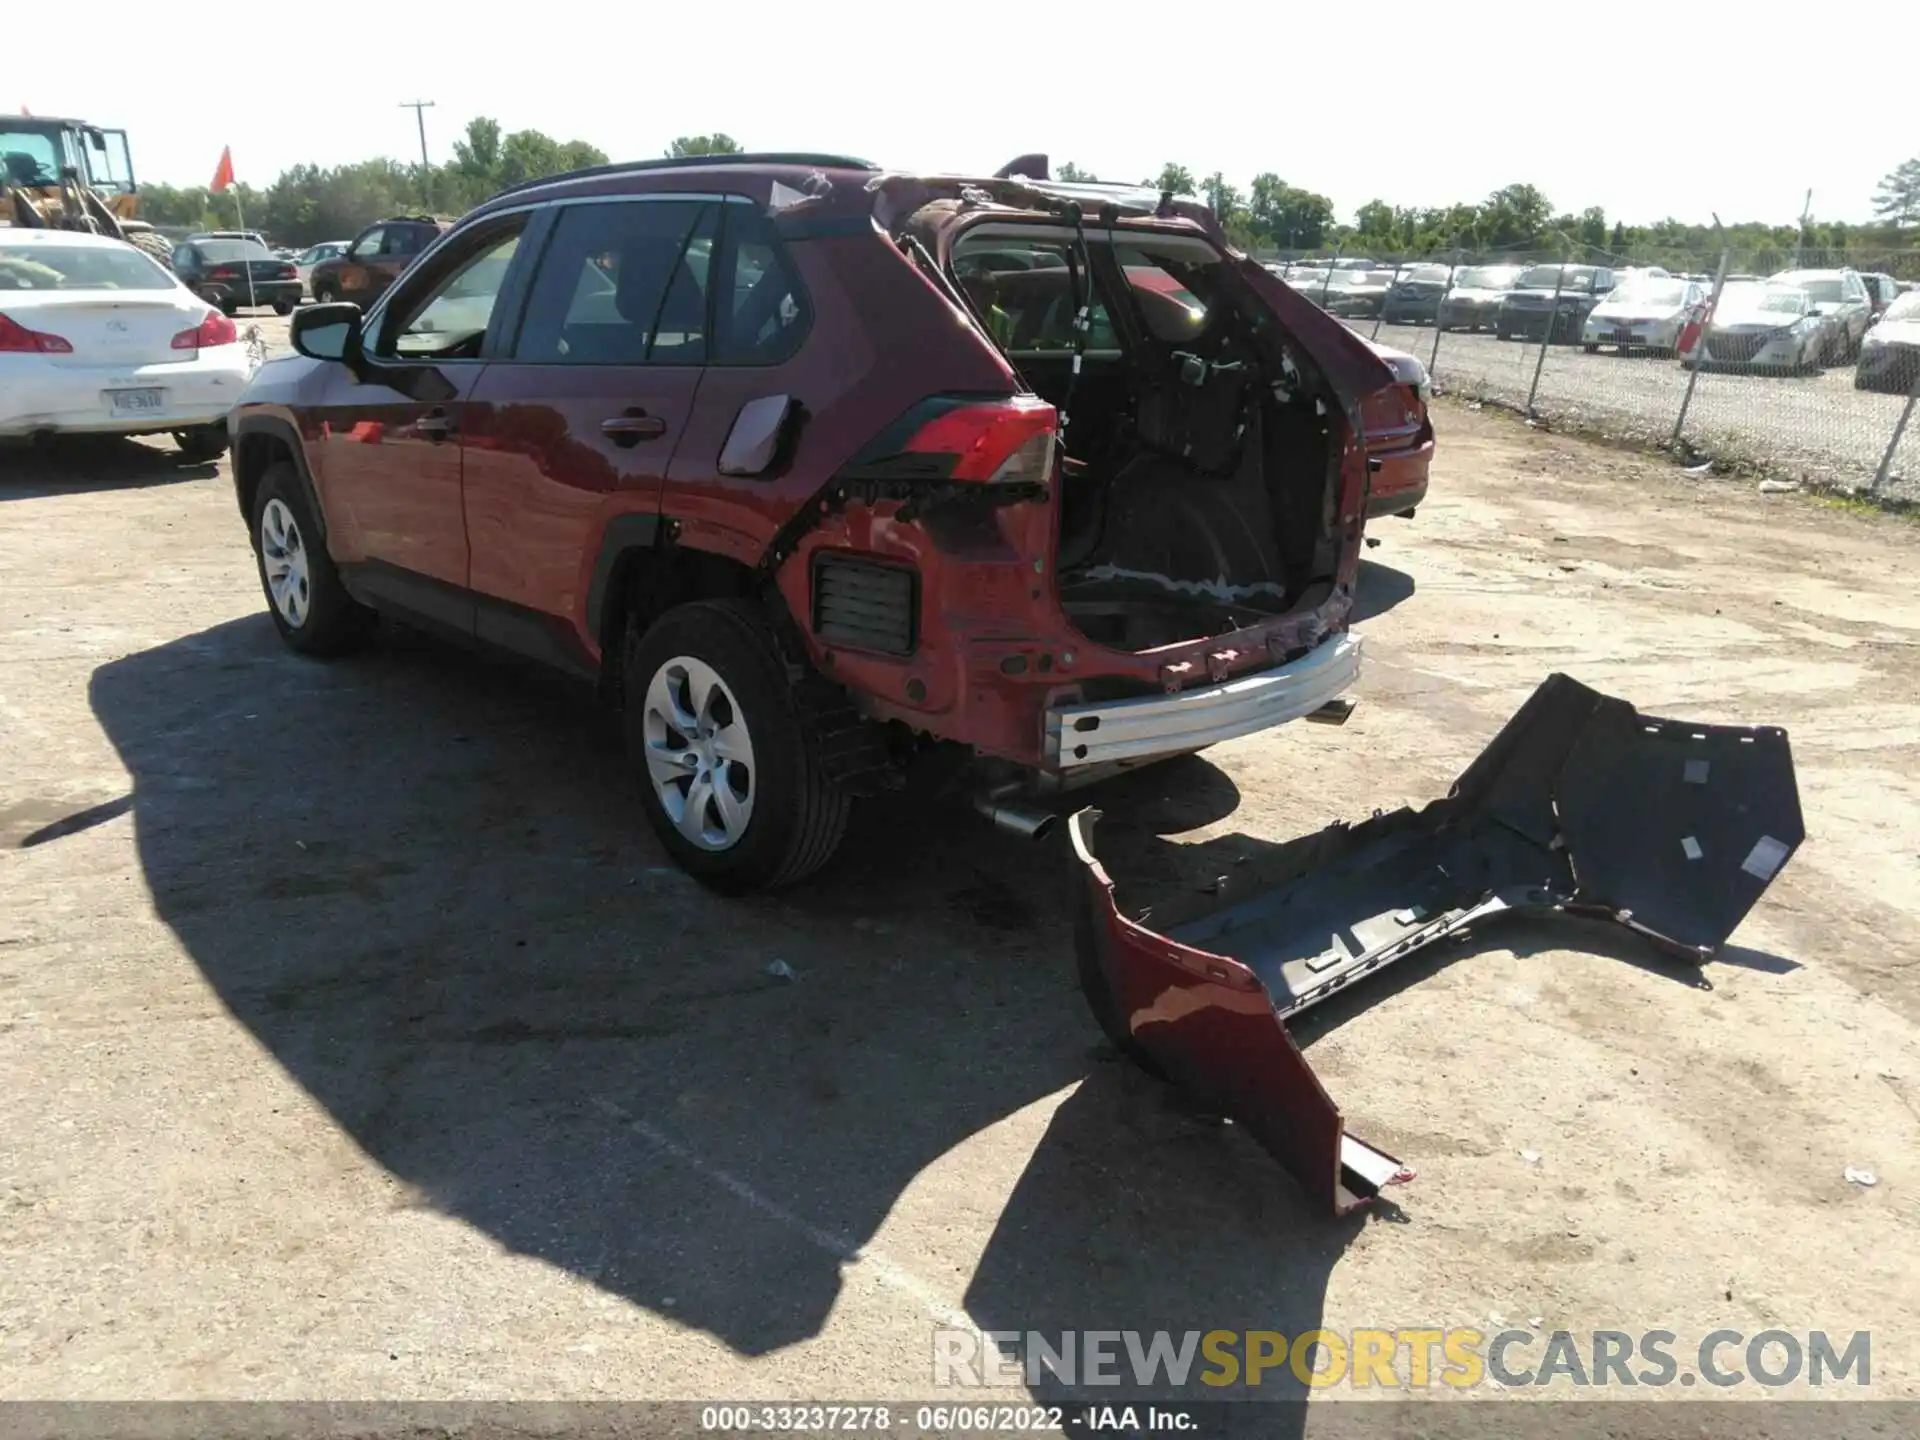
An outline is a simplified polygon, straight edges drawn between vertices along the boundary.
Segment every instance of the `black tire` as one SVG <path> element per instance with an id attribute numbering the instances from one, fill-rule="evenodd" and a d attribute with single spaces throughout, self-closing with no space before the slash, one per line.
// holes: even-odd
<path id="1" fill-rule="evenodd" d="M 258 482 L 249 518 L 252 546 L 270 616 L 288 646 L 306 655 L 329 658 L 352 650 L 365 638 L 374 618 L 373 612 L 352 599 L 346 591 L 322 539 L 295 466 L 287 460 L 271 465 Z M 277 502 L 290 514 L 306 563 L 306 608 L 297 623 L 283 613 L 268 576 L 267 542 L 263 538 L 263 523 L 270 507 Z"/>
<path id="2" fill-rule="evenodd" d="M 297 301 L 283 299 L 274 301 L 272 307 L 275 314 L 283 317 L 291 314 L 297 306 Z"/>
<path id="3" fill-rule="evenodd" d="M 227 451 L 229 440 L 228 431 L 225 423 L 216 423 L 173 433 L 173 439 L 185 463 L 204 463 L 217 460 Z"/>
<path id="4" fill-rule="evenodd" d="M 170 273 L 173 269 L 172 264 L 173 244 L 157 231 L 149 230 L 131 230 L 125 232 L 126 241 L 146 253 Z"/>
<path id="5" fill-rule="evenodd" d="M 1583 343 L 1582 347 L 1585 354 L 1597 354 L 1601 348 L 1599 344 L 1595 343 Z M 1627 347 L 1618 347 L 1620 354 L 1625 355 L 1627 352 Z"/>
<path id="6" fill-rule="evenodd" d="M 338 294 L 331 284 L 324 282 L 314 288 L 313 297 L 316 304 L 328 304 L 335 303 L 338 299 Z"/>
<path id="7" fill-rule="evenodd" d="M 1509 328 L 1505 326 L 1496 326 L 1495 329 L 1496 338 L 1501 341 L 1506 341 L 1513 338 L 1513 331 Z"/>
<path id="8" fill-rule="evenodd" d="M 230 300 L 222 300 L 217 303 L 221 313 L 230 318 L 236 315 L 240 307 L 237 302 Z"/>
<path id="9" fill-rule="evenodd" d="M 797 699 L 796 685 L 775 635 L 762 612 L 751 602 L 731 599 L 688 603 L 671 609 L 642 632 L 630 627 L 622 659 L 624 722 L 629 752 L 639 768 L 646 817 L 674 861 L 707 887 L 730 896 L 791 885 L 828 863 L 843 840 L 851 808 L 849 796 L 829 778 Z M 657 674 L 679 657 L 700 661 L 718 676 L 736 720 L 744 725 L 753 750 L 751 809 L 741 836 L 725 849 L 702 848 L 681 832 L 647 772 L 647 694 Z"/>

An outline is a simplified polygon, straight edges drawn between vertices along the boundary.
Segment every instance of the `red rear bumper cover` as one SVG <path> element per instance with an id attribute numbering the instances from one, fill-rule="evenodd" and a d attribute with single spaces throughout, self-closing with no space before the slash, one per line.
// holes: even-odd
<path id="1" fill-rule="evenodd" d="M 1614 919 L 1682 957 L 1702 963 L 1723 944 L 1805 836 L 1785 731 L 1657 720 L 1560 675 L 1549 677 L 1442 800 L 1272 846 L 1207 899 L 1178 896 L 1152 914 L 1158 930 L 1121 914 L 1109 876 L 1093 852 L 1097 810 L 1070 819 L 1077 957 L 1082 987 L 1105 1033 L 1126 1052 L 1240 1123 L 1322 1202 L 1341 1214 L 1372 1199 L 1382 1186 L 1411 1177 L 1398 1160 L 1352 1137 L 1285 1026 L 1288 1019 L 1347 985 L 1432 943 L 1507 914 L 1588 914 Z"/>

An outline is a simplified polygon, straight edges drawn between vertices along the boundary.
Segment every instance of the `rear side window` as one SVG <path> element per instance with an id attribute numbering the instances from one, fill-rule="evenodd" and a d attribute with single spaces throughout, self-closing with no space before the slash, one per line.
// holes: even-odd
<path id="1" fill-rule="evenodd" d="M 389 227 L 383 234 L 380 250 L 381 254 L 406 256 L 416 254 L 425 248 L 427 234 L 422 227 L 408 225 Z"/>
<path id="2" fill-rule="evenodd" d="M 522 362 L 601 365 L 698 364 L 706 361 L 708 298 L 719 207 L 703 201 L 637 201 L 570 205 L 561 212 L 532 288 L 514 359 Z"/>
<path id="3" fill-rule="evenodd" d="M 735 203 L 725 212 L 724 253 L 720 268 L 722 282 L 715 296 L 717 311 L 713 363 L 731 365 L 769 365 L 785 360 L 796 352 L 805 333 L 808 318 L 804 294 L 790 257 L 768 219 L 757 209 Z"/>

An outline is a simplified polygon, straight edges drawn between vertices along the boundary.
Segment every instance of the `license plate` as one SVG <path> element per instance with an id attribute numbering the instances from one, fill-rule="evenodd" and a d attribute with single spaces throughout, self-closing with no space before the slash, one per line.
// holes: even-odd
<path id="1" fill-rule="evenodd" d="M 155 388 L 143 389 L 116 390 L 107 392 L 112 412 L 117 415 L 142 415 L 158 412 L 163 409 L 163 390 Z"/>

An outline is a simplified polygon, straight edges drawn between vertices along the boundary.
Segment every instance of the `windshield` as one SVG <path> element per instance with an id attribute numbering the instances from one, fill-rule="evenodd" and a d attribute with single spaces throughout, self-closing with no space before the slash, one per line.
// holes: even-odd
<path id="1" fill-rule="evenodd" d="M 1685 302 L 1686 287 L 1680 282 L 1641 281 L 1629 283 L 1616 289 L 1608 298 L 1607 304 L 1653 307 L 1678 307 Z"/>
<path id="2" fill-rule="evenodd" d="M 1814 303 L 1838 303 L 1846 298 L 1843 283 L 1837 279 L 1812 279 L 1794 282 L 1796 288 L 1806 293 Z"/>
<path id="3" fill-rule="evenodd" d="M 1725 288 L 1720 304 L 1721 313 L 1776 313 L 1798 315 L 1806 312 L 1808 301 L 1805 292 L 1798 288 L 1752 284 L 1729 285 Z"/>
<path id="4" fill-rule="evenodd" d="M 1519 273 L 1516 267 L 1497 266 L 1493 267 L 1473 267 L 1459 273 L 1456 282 L 1457 288 L 1483 290 L 1503 290 L 1513 286 Z"/>
<path id="5" fill-rule="evenodd" d="M 35 245 L 0 245 L 0 290 L 82 290 L 167 291 L 174 288 L 174 280 L 147 256 L 130 247 Z"/>
<path id="6" fill-rule="evenodd" d="M 1900 295 L 1893 301 L 1883 316 L 1883 321 L 1899 321 L 1920 320 L 1920 289 Z"/>
<path id="7" fill-rule="evenodd" d="M 1450 272 L 1448 267 L 1439 265 L 1417 265 L 1406 270 L 1400 277 L 1401 283 L 1444 283 L 1448 280 Z"/>
<path id="8" fill-rule="evenodd" d="M 255 241 L 214 239 L 193 242 L 207 261 L 216 262 L 227 262 L 262 259 L 271 260 L 275 258 L 265 246 Z"/>
<path id="9" fill-rule="evenodd" d="M 0 182 L 25 186 L 42 186 L 59 183 L 59 161 L 53 137 L 47 134 L 13 130 L 0 123 L 0 170 L 5 170 Z"/>
<path id="10" fill-rule="evenodd" d="M 1519 278 L 1518 287 L 1552 290 L 1557 287 L 1564 292 L 1587 291 L 1591 289 L 1594 277 L 1592 271 L 1573 267 L 1546 266 L 1531 267 Z"/>

